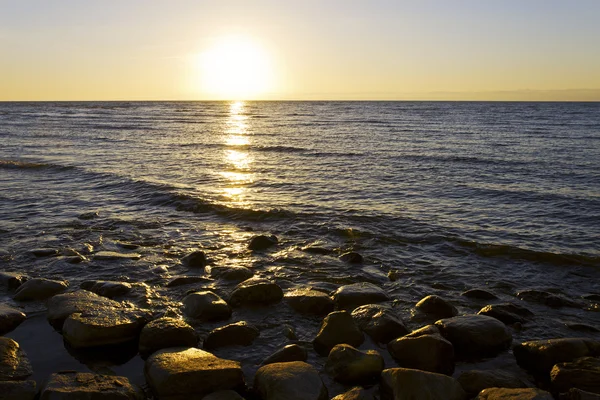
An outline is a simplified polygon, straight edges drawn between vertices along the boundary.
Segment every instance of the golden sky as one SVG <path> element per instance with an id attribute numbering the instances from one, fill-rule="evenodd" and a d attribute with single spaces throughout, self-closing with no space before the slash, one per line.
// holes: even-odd
<path id="1" fill-rule="evenodd" d="M 0 0 L 0 100 L 200 100 L 225 99 L 314 100 L 318 99 L 369 100 L 600 100 L 600 23 L 600 1 L 509 0 L 497 1 L 465 0 L 375 1 L 209 1 L 109 0 L 85 1 L 45 0 L 17 1 Z"/>

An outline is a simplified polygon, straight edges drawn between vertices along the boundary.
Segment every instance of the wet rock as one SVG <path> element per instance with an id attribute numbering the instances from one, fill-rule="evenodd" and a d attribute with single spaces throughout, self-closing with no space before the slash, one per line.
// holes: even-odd
<path id="1" fill-rule="evenodd" d="M 290 344 L 278 350 L 265 359 L 261 364 L 264 365 L 275 363 L 297 361 L 307 361 L 307 353 L 306 349 L 296 344 Z"/>
<path id="2" fill-rule="evenodd" d="M 17 327 L 26 319 L 26 315 L 21 311 L 15 308 L 9 306 L 5 304 L 0 303 L 0 335 L 3 335 L 14 330 Z"/>
<path id="3" fill-rule="evenodd" d="M 121 248 L 129 250 L 134 250 L 139 248 L 141 246 L 139 245 L 134 243 L 126 242 L 118 241 L 120 242 L 116 242 L 117 246 L 121 247 Z"/>
<path id="4" fill-rule="evenodd" d="M 571 388 L 568 392 L 564 393 L 559 396 L 560 400 L 600 400 L 600 394 L 591 393 L 575 388 Z"/>
<path id="5" fill-rule="evenodd" d="M 552 369 L 550 373 L 551 381 L 551 385 L 554 391 L 559 392 L 564 392 L 572 388 L 576 388 L 593 393 L 600 394 L 600 359 L 592 357 L 582 357 L 570 362 L 556 364 Z"/>
<path id="6" fill-rule="evenodd" d="M 200 276 L 181 276 L 173 279 L 169 282 L 167 283 L 166 287 L 175 287 L 180 286 L 197 283 L 204 282 L 210 282 L 210 279 Z"/>
<path id="7" fill-rule="evenodd" d="M 31 279 L 26 275 L 22 274 L 13 272 L 0 272 L 0 283 L 5 287 L 9 289 L 16 289 L 29 279 Z"/>
<path id="8" fill-rule="evenodd" d="M 354 309 L 351 314 L 356 324 L 376 342 L 387 343 L 394 339 L 405 335 L 409 333 L 403 322 L 398 318 L 390 307 L 378 304 L 367 304 Z"/>
<path id="9" fill-rule="evenodd" d="M 455 367 L 453 345 L 438 334 L 434 335 L 424 335 L 416 337 L 405 337 L 392 340 L 388 345 L 388 351 L 396 361 L 400 367 L 416 369 L 448 375 L 452 375 Z"/>
<path id="10" fill-rule="evenodd" d="M 326 315 L 334 310 L 334 301 L 325 293 L 311 289 L 297 289 L 286 293 L 285 298 L 290 307 L 299 313 L 317 315 Z"/>
<path id="11" fill-rule="evenodd" d="M 359 264 L 363 262 L 364 260 L 362 255 L 356 252 L 347 252 L 340 255 L 339 258 L 341 261 L 352 264 Z"/>
<path id="12" fill-rule="evenodd" d="M 337 395 L 330 400 L 373 400 L 373 396 L 368 394 L 362 387 L 355 387 L 344 393 Z"/>
<path id="13" fill-rule="evenodd" d="M 505 388 L 526 388 L 530 386 L 529 384 L 513 374 L 503 370 L 495 369 L 497 370 L 471 370 L 462 372 L 457 378 L 457 380 L 470 397 L 474 397 L 484 389 L 496 387 Z"/>
<path id="14" fill-rule="evenodd" d="M 211 277 L 217 279 L 221 279 L 231 281 L 238 281 L 240 282 L 251 278 L 254 274 L 250 269 L 242 266 L 212 266 L 210 273 Z"/>
<path id="15" fill-rule="evenodd" d="M 173 347 L 195 347 L 198 343 L 198 337 L 193 327 L 192 327 L 183 320 L 174 318 L 164 317 L 152 321 L 145 325 L 140 333 L 139 350 L 142 355 L 146 355 L 162 349 Z"/>
<path id="16" fill-rule="evenodd" d="M 319 332 L 313 341 L 313 345 L 316 352 L 321 355 L 326 356 L 335 345 L 340 344 L 348 344 L 356 347 L 363 343 L 364 339 L 363 333 L 357 327 L 349 313 L 345 311 L 337 311 L 329 314 L 323 321 Z"/>
<path id="17" fill-rule="evenodd" d="M 97 311 L 71 314 L 65 321 L 63 325 L 63 336 L 68 343 L 74 348 L 83 348 L 110 345 L 114 345 L 131 341 L 137 338 L 143 326 L 146 321 L 145 316 L 137 312 L 126 310 L 101 310 Z"/>
<path id="18" fill-rule="evenodd" d="M 385 369 L 381 374 L 380 384 L 381 400 L 410 400 L 417 399 L 440 400 L 466 400 L 466 394 L 459 383 L 454 379 L 445 375 L 413 369 L 399 368 Z"/>
<path id="19" fill-rule="evenodd" d="M 529 341 L 518 344 L 513 347 L 513 353 L 519 366 L 535 374 L 540 374 L 546 376 L 551 370 L 555 364 L 572 361 L 578 358 L 590 356 L 594 357 L 600 355 L 600 341 L 583 338 L 560 338 L 562 339 L 539 340 Z"/>
<path id="20" fill-rule="evenodd" d="M 600 301 L 600 294 L 588 294 L 583 296 L 582 297 L 582 298 L 587 300 L 594 301 Z"/>
<path id="21" fill-rule="evenodd" d="M 46 299 L 64 291 L 68 288 L 68 282 L 66 281 L 51 280 L 43 278 L 34 278 L 27 281 L 19 287 L 15 292 L 14 299 L 19 301 L 42 300 Z"/>
<path id="22" fill-rule="evenodd" d="M 565 323 L 565 326 L 570 329 L 575 331 L 586 332 L 600 332 L 600 329 L 599 329 L 594 326 L 586 324 L 578 323 Z"/>
<path id="23" fill-rule="evenodd" d="M 231 307 L 220 297 L 216 294 L 210 291 L 198 291 L 200 292 L 189 293 L 183 300 L 183 313 L 189 317 L 203 320 L 212 321 L 227 319 L 231 316 L 232 312 Z"/>
<path id="24" fill-rule="evenodd" d="M 92 211 L 94 212 L 89 212 L 83 213 L 78 216 L 78 219 L 85 220 L 90 220 L 99 217 L 99 213 L 96 211 Z"/>
<path id="25" fill-rule="evenodd" d="M 238 284 L 231 294 L 229 303 L 235 307 L 244 305 L 271 304 L 280 301 L 283 297 L 283 290 L 273 281 L 262 278 L 251 278 Z"/>
<path id="26" fill-rule="evenodd" d="M 221 391 L 214 392 L 208 395 L 203 397 L 202 400 L 243 400 L 245 399 L 236 392 L 232 390 L 219 390 Z"/>
<path id="27" fill-rule="evenodd" d="M 78 291 L 56 295 L 49 299 L 47 305 L 48 307 L 47 318 L 50 324 L 58 331 L 62 330 L 63 323 L 71 314 L 87 312 L 100 312 L 103 310 L 113 310 L 121 307 L 120 303 L 106 298 L 85 290 L 78 290 Z"/>
<path id="28" fill-rule="evenodd" d="M 24 380 L 34 373 L 26 354 L 20 347 L 18 343 L 12 339 L 4 337 L 0 337 L 0 381 Z"/>
<path id="29" fill-rule="evenodd" d="M 390 269 L 392 270 L 389 270 L 387 275 L 389 280 L 393 282 L 398 280 L 401 276 L 401 272 L 395 269 Z"/>
<path id="30" fill-rule="evenodd" d="M 131 384 L 127 377 L 108 375 L 104 375 L 71 371 L 65 371 L 51 374 L 41 392 L 40 400 L 69 399 L 120 400 L 140 400 L 144 398 L 143 394 L 140 388 Z"/>
<path id="31" fill-rule="evenodd" d="M 221 327 L 215 329 L 210 332 L 204 341 L 203 347 L 207 349 L 213 349 L 221 347 L 234 345 L 249 346 L 259 335 L 259 330 L 245 321 L 241 321 L 236 323 L 231 324 Z"/>
<path id="32" fill-rule="evenodd" d="M 456 316 L 458 312 L 456 308 L 448 302 L 442 298 L 436 295 L 429 295 L 424 298 L 417 303 L 415 307 L 418 311 L 434 316 L 437 318 L 448 318 Z"/>
<path id="33" fill-rule="evenodd" d="M 253 251 L 257 251 L 264 250 L 277 244 L 278 240 L 276 236 L 272 235 L 267 236 L 265 235 L 259 235 L 252 238 L 249 243 L 248 248 Z"/>
<path id="34" fill-rule="evenodd" d="M 184 256 L 181 261 L 186 266 L 190 268 L 203 268 L 208 264 L 206 256 L 204 252 L 198 250 Z"/>
<path id="35" fill-rule="evenodd" d="M 357 307 L 362 305 L 369 304 L 378 303 L 390 300 L 389 295 L 379 287 L 371 283 L 364 282 L 341 286 L 334 294 L 334 301 L 337 309 L 342 310 L 352 310 Z"/>
<path id="36" fill-rule="evenodd" d="M 440 331 L 436 325 L 431 324 L 422 327 L 409 333 L 409 334 L 405 335 L 405 337 L 418 337 L 426 335 L 441 335 Z"/>
<path id="37" fill-rule="evenodd" d="M 533 317 L 534 314 L 526 308 L 522 306 L 510 303 L 503 303 L 501 304 L 487 305 L 478 312 L 479 315 L 486 315 L 497 319 L 506 324 L 510 325 L 516 323 L 524 323 L 529 318 Z"/>
<path id="38" fill-rule="evenodd" d="M 491 317 L 480 315 L 467 315 L 450 318 L 440 320 L 435 323 L 442 335 L 453 344 L 456 356 L 464 358 L 476 358 L 493 356 L 506 349 L 510 346 L 512 339 L 511 333 L 503 323 L 496 319 Z"/>
<path id="39" fill-rule="evenodd" d="M 326 372 L 333 376 L 334 380 L 344 383 L 367 383 L 376 380 L 379 376 L 384 367 L 384 361 L 381 355 L 375 350 L 361 351 L 347 344 L 340 344 L 333 347 L 329 354 L 325 367 Z"/>
<path id="40" fill-rule="evenodd" d="M 80 287 L 85 290 L 89 291 L 104 297 L 111 298 L 124 295 L 130 292 L 132 288 L 132 284 L 125 282 L 95 280 L 97 281 L 86 281 L 81 283 Z"/>
<path id="41" fill-rule="evenodd" d="M 36 248 L 38 249 L 34 249 L 30 250 L 30 253 L 34 255 L 36 257 L 47 257 L 56 256 L 60 253 L 57 249 L 49 248 Z"/>
<path id="42" fill-rule="evenodd" d="M 542 304 L 555 308 L 566 307 L 581 308 L 585 307 L 583 303 L 572 300 L 560 295 L 553 294 L 548 292 L 537 290 L 525 290 L 517 293 L 517 297 L 521 300 Z"/>
<path id="43" fill-rule="evenodd" d="M 298 340 L 294 327 L 288 324 L 284 324 L 282 328 L 282 332 L 284 336 L 290 340 Z"/>
<path id="44" fill-rule="evenodd" d="M 36 382 L 33 380 L 28 380 L 24 381 L 0 381 L 0 397 L 4 400 L 33 400 L 37 393 Z"/>
<path id="45" fill-rule="evenodd" d="M 266 365 L 258 369 L 255 376 L 254 383 L 254 388 L 262 400 L 328 400 L 328 391 L 315 368 L 304 362 L 297 361 L 295 362 L 277 363 Z"/>
<path id="46" fill-rule="evenodd" d="M 152 355 L 146 360 L 145 369 L 146 379 L 155 396 L 159 399 L 187 399 L 198 398 L 220 390 L 240 389 L 245 387 L 242 370 L 239 362 L 219 358 L 208 352 L 195 348 L 171 348 L 160 350 Z"/>
<path id="47" fill-rule="evenodd" d="M 479 289 L 471 289 L 461 293 L 461 296 L 467 297 L 468 298 L 482 300 L 492 300 L 497 299 L 497 296 L 490 292 L 485 290 Z"/>
<path id="48" fill-rule="evenodd" d="M 122 253 L 111 251 L 99 251 L 93 255 L 95 260 L 137 260 L 141 258 L 141 255 L 137 253 Z"/>
<path id="49" fill-rule="evenodd" d="M 476 398 L 476 400 L 554 400 L 550 393 L 540 389 L 534 388 L 491 388 L 482 390 Z"/>

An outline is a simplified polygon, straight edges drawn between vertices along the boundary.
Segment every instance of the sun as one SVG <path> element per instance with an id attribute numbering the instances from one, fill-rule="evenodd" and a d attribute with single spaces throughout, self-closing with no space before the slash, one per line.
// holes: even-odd
<path id="1" fill-rule="evenodd" d="M 198 57 L 197 69 L 200 85 L 200 89 L 204 96 L 220 100 L 250 100 L 260 98 L 272 89 L 272 67 L 268 54 L 259 44 L 248 37 L 236 36 L 229 36 L 218 39 Z"/>

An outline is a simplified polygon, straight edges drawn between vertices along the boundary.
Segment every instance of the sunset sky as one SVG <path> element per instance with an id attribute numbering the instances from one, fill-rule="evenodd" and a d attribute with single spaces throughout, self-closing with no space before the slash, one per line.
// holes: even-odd
<path id="1" fill-rule="evenodd" d="M 600 0 L 508 0 L 496 1 L 472 0 L 356 1 L 346 0 L 260 1 L 58 0 L 0 0 L 0 100 L 128 100 L 303 99 L 530 100 L 600 100 Z"/>

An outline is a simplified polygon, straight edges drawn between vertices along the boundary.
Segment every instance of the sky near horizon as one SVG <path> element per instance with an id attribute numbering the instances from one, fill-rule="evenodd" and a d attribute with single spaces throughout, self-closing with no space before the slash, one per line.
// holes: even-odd
<path id="1" fill-rule="evenodd" d="M 361 100 L 600 100 L 600 0 L 557 1 L 553 0 L 455 0 L 372 1 L 334 0 L 277 1 L 105 0 L 84 1 L 76 0 L 0 0 L 0 100 L 221 100 L 225 99 L 308 100 L 324 99 Z"/>

